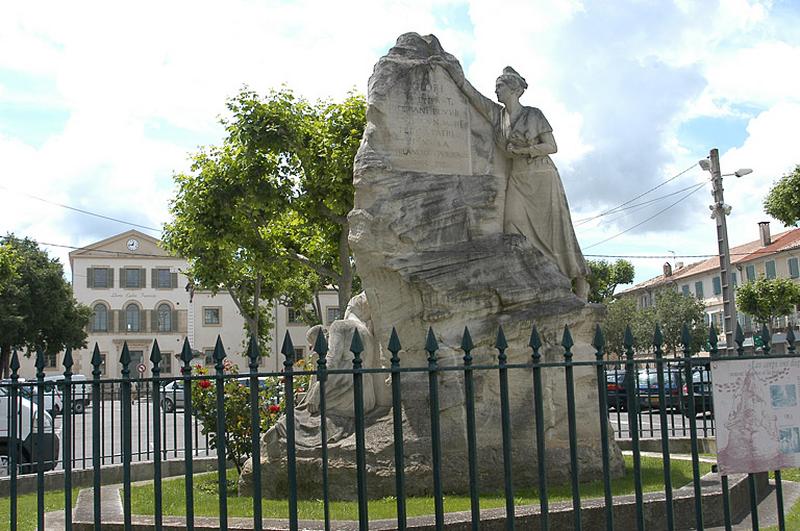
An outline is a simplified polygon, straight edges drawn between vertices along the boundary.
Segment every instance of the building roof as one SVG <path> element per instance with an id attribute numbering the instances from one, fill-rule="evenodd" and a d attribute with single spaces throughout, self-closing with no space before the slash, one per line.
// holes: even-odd
<path id="1" fill-rule="evenodd" d="M 794 249 L 800 249 L 800 227 L 772 236 L 770 245 L 762 247 L 760 239 L 730 248 L 731 265 L 741 264 L 771 255 Z M 673 271 L 671 276 L 660 275 L 635 285 L 619 293 L 622 294 L 634 292 L 656 287 L 685 278 L 719 269 L 719 259 L 717 255 L 705 260 L 692 263 Z"/>

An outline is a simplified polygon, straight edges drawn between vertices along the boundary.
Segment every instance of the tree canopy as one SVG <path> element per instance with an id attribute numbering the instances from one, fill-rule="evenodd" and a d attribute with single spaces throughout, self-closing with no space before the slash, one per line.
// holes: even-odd
<path id="1" fill-rule="evenodd" d="M 764 208 L 767 213 L 782 222 L 787 226 L 792 226 L 797 225 L 800 220 L 800 165 L 797 165 L 793 172 L 785 175 L 772 187 L 764 202 Z"/>
<path id="2" fill-rule="evenodd" d="M 352 295 L 355 271 L 347 239 L 349 230 L 347 216 L 353 205 L 353 162 L 364 130 L 366 102 L 361 95 L 352 94 L 340 103 L 322 101 L 311 103 L 284 88 L 261 96 L 246 88 L 226 103 L 231 116 L 223 122 L 227 134 L 221 145 L 203 148 L 192 156 L 191 173 L 175 175 L 178 192 L 171 206 L 173 219 L 165 228 L 163 240 L 167 248 L 187 259 L 189 263 L 187 274 L 197 288 L 228 291 L 244 316 L 250 333 L 258 332 L 262 341 L 267 338 L 268 324 L 264 312 L 272 300 L 279 298 L 287 305 L 303 308 L 313 301 L 315 293 L 327 286 L 338 290 L 341 313 Z"/>
<path id="3" fill-rule="evenodd" d="M 759 323 L 769 325 L 773 319 L 793 313 L 795 306 L 800 304 L 800 285 L 787 278 L 778 278 L 768 279 L 764 276 L 748 282 L 738 288 L 736 295 L 736 303 L 739 310 L 754 317 Z"/>
<path id="4" fill-rule="evenodd" d="M 81 348 L 86 346 L 86 326 L 91 315 L 91 308 L 78 303 L 73 296 L 71 287 L 64 278 L 62 265 L 56 259 L 52 259 L 30 239 L 20 239 L 10 234 L 0 239 L 0 249 L 6 249 L 0 253 L 7 257 L 0 260 L 12 260 L 11 273 L 4 284 L 0 284 L 0 371 L 4 377 L 8 375 L 12 348 L 27 349 L 28 354 L 41 349 L 45 354 L 54 354 L 68 347 Z"/>
<path id="5" fill-rule="evenodd" d="M 590 288 L 588 301 L 592 303 L 600 303 L 608 301 L 613 295 L 615 290 L 618 285 L 632 283 L 634 276 L 634 268 L 631 262 L 623 259 L 619 259 L 613 263 L 603 260 L 588 260 L 587 264 L 590 270 L 590 274 L 588 280 Z"/>

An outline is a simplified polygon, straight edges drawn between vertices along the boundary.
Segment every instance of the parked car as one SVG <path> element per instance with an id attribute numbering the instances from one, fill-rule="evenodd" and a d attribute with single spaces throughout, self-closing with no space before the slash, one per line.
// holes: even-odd
<path id="1" fill-rule="evenodd" d="M 692 386 L 695 414 L 703 414 L 710 413 L 713 417 L 714 408 L 713 408 L 711 372 L 708 367 L 701 367 L 693 370 L 692 377 Z M 689 416 L 690 410 L 689 392 L 688 385 L 684 384 L 682 390 L 681 411 L 683 415 Z"/>
<path id="2" fill-rule="evenodd" d="M 162 410 L 167 413 L 171 413 L 178 407 L 183 408 L 185 403 L 184 388 L 184 382 L 181 380 L 175 380 L 169 382 L 160 389 L 160 402 Z"/>
<path id="3" fill-rule="evenodd" d="M 662 406 L 659 392 L 658 371 L 654 369 L 652 370 L 640 371 L 638 380 L 639 402 L 641 408 L 650 408 L 657 409 Z M 676 409 L 680 407 L 682 381 L 680 370 L 671 368 L 663 370 L 664 401 L 664 407 L 667 409 Z"/>
<path id="4" fill-rule="evenodd" d="M 51 383 L 45 383 L 43 391 L 43 399 L 44 409 L 52 416 L 57 416 L 63 411 L 63 401 L 60 393 Z M 35 381 L 27 381 L 22 377 L 17 382 L 25 384 L 18 387 L 20 396 L 28 399 L 35 404 L 39 404 L 38 396 L 39 388 Z M 0 381 L 3 384 L 10 384 L 11 380 L 8 379 Z"/>
<path id="5" fill-rule="evenodd" d="M 37 404 L 21 395 L 18 397 L 17 436 L 18 445 L 17 460 L 20 466 L 19 473 L 32 473 L 36 468 L 36 464 L 41 457 L 45 470 L 52 470 L 57 464 L 59 453 L 60 440 L 55 430 L 52 417 L 46 412 L 42 412 L 44 428 L 43 432 L 38 433 L 39 411 Z M 11 409 L 10 390 L 9 386 L 0 386 L 0 477 L 9 475 L 10 471 L 11 440 L 10 433 Z"/>
<path id="6" fill-rule="evenodd" d="M 91 384 L 83 374 L 75 374 L 71 377 L 73 384 L 71 385 L 72 393 L 71 399 L 72 401 L 72 409 L 74 413 L 82 413 L 92 402 L 92 391 Z M 64 383 L 65 379 L 63 375 L 53 375 L 45 377 L 45 381 L 54 384 L 63 396 L 64 392 Z"/>
<path id="7" fill-rule="evenodd" d="M 606 381 L 607 403 L 609 409 L 614 409 L 618 411 L 627 411 L 627 374 L 625 369 L 614 369 L 606 368 Z"/>

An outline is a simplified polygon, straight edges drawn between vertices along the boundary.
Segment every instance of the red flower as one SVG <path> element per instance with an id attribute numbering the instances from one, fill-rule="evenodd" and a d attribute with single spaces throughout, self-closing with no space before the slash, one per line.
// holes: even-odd
<path id="1" fill-rule="evenodd" d="M 281 406 L 273 404 L 269 406 L 269 409 L 270 413 L 275 413 L 279 412 L 281 408 L 279 407 Z"/>
<path id="2" fill-rule="evenodd" d="M 199 387 L 202 389 L 206 389 L 210 388 L 212 384 L 211 383 L 209 380 L 200 380 L 198 383 Z"/>

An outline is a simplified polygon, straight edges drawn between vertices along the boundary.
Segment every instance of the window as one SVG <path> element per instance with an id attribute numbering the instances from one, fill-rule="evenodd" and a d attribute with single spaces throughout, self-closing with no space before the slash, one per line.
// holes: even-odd
<path id="1" fill-rule="evenodd" d="M 724 319 L 723 312 L 716 312 L 711 315 L 711 321 L 714 325 L 718 333 L 724 333 Z"/>
<path id="2" fill-rule="evenodd" d="M 790 278 L 796 278 L 800 277 L 800 267 L 798 263 L 798 258 L 794 257 L 788 260 L 788 266 Z"/>
<path id="3" fill-rule="evenodd" d="M 777 278 L 776 277 L 776 269 L 775 262 L 774 260 L 770 260 L 765 263 L 766 278 L 771 279 Z"/>
<path id="4" fill-rule="evenodd" d="M 305 349 L 302 347 L 296 347 L 294 348 L 295 352 L 295 356 L 293 361 L 296 363 L 300 360 L 303 360 L 305 356 Z"/>
<path id="5" fill-rule="evenodd" d="M 129 367 L 132 375 L 139 375 L 137 368 L 140 365 L 144 363 L 144 350 L 130 350 L 129 352 L 131 360 Z M 149 362 L 147 365 L 149 366 Z"/>
<path id="6" fill-rule="evenodd" d="M 294 323 L 301 323 L 301 321 L 299 317 L 299 312 L 298 312 L 293 308 L 288 306 L 287 311 L 287 322 L 291 324 Z"/>
<path id="7" fill-rule="evenodd" d="M 100 371 L 102 376 L 106 376 L 106 354 L 101 352 L 100 357 L 101 361 L 100 366 Z"/>
<path id="8" fill-rule="evenodd" d="M 91 332 L 108 332 L 108 310 L 105 304 L 99 303 L 94 306 L 93 311 L 94 311 L 91 326 Z"/>
<path id="9" fill-rule="evenodd" d="M 172 284 L 172 277 L 169 269 L 161 268 L 163 269 L 157 269 L 155 275 L 155 287 L 162 289 L 169 289 L 174 287 Z"/>
<path id="10" fill-rule="evenodd" d="M 696 296 L 699 300 L 704 298 L 703 289 L 703 285 L 702 281 L 697 281 L 694 286 L 695 288 L 695 292 Z"/>
<path id="11" fill-rule="evenodd" d="M 731 275 L 731 279 L 732 285 L 734 288 L 734 290 L 737 286 L 737 274 L 736 272 L 732 272 Z"/>
<path id="12" fill-rule="evenodd" d="M 173 354 L 166 352 L 162 352 L 162 357 L 160 361 L 159 366 L 161 374 L 172 374 L 172 362 Z"/>
<path id="13" fill-rule="evenodd" d="M 124 287 L 130 289 L 143 287 L 141 275 L 141 270 L 137 268 L 125 268 L 124 271 Z"/>
<path id="14" fill-rule="evenodd" d="M 690 294 L 690 290 L 689 285 L 682 285 L 681 287 L 681 291 L 684 296 L 689 296 Z"/>
<path id="15" fill-rule="evenodd" d="M 44 356 L 45 368 L 56 368 L 57 362 L 57 354 L 55 353 L 45 353 Z"/>
<path id="16" fill-rule="evenodd" d="M 207 326 L 211 326 L 220 325 L 221 321 L 221 315 L 220 317 L 221 309 L 219 308 L 203 308 L 203 324 Z"/>
<path id="17" fill-rule="evenodd" d="M 721 284 L 721 279 L 718 275 L 712 278 L 713 290 L 714 295 L 720 295 L 722 291 Z"/>
<path id="18" fill-rule="evenodd" d="M 204 352 L 204 365 L 207 366 L 213 366 L 215 362 L 214 359 L 214 349 L 205 349 Z"/>
<path id="19" fill-rule="evenodd" d="M 91 267 L 87 269 L 87 287 L 96 289 L 113 288 L 113 269 L 102 267 Z"/>
<path id="20" fill-rule="evenodd" d="M 173 330 L 172 315 L 172 310 L 169 304 L 163 303 L 157 307 L 157 330 L 160 332 L 169 332 Z"/>
<path id="21" fill-rule="evenodd" d="M 138 332 L 140 329 L 140 312 L 139 308 L 136 304 L 132 303 L 125 308 L 126 328 L 126 332 Z"/>
<path id="22" fill-rule="evenodd" d="M 756 278 L 755 270 L 755 266 L 753 265 L 747 265 L 746 268 L 746 277 L 747 281 L 754 281 Z"/>
<path id="23" fill-rule="evenodd" d="M 330 324 L 334 321 L 340 318 L 339 307 L 326 307 L 326 324 Z"/>

